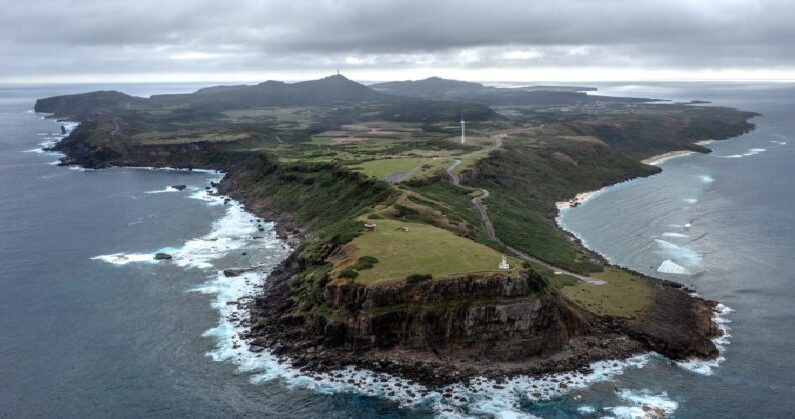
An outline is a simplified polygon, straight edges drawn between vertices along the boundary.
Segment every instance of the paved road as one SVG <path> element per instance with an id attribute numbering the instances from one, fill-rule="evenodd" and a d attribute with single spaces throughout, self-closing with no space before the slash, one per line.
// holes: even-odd
<path id="1" fill-rule="evenodd" d="M 575 277 L 587 283 L 594 285 L 604 285 L 606 282 L 600 279 L 575 273 L 553 265 L 549 263 L 527 254 L 504 243 L 496 236 L 491 219 L 485 207 L 482 202 L 483 198 L 487 198 L 491 195 L 487 189 L 470 187 L 460 184 L 460 176 L 453 171 L 462 162 L 456 158 L 452 165 L 447 169 L 447 173 L 450 177 L 453 184 L 464 189 L 481 191 L 481 194 L 470 200 L 474 207 L 478 210 L 484 230 L 488 237 L 493 240 L 497 241 L 516 256 L 526 261 L 544 266 L 551 270 Z M 495 137 L 495 146 L 484 149 L 490 152 L 503 146 L 502 138 L 507 134 L 500 134 Z"/>
<path id="2" fill-rule="evenodd" d="M 111 135 L 114 136 L 120 131 L 120 127 L 118 123 L 118 117 L 114 117 L 113 120 L 114 125 L 114 129 L 112 130 Z"/>

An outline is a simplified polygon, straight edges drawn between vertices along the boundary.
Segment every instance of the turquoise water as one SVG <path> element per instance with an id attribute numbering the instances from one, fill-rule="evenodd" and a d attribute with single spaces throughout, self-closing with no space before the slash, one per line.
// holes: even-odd
<path id="1" fill-rule="evenodd" d="M 450 401 L 437 392 L 421 398 L 417 386 L 364 371 L 343 370 L 340 377 L 305 377 L 266 354 L 249 353 L 238 337 L 245 314 L 233 302 L 254 292 L 266 275 L 253 273 L 232 280 L 219 275 L 220 269 L 261 264 L 266 272 L 290 251 L 274 237 L 267 222 L 259 223 L 236 205 L 226 205 L 203 192 L 216 173 L 131 169 L 88 171 L 51 165 L 59 156 L 36 151 L 56 140 L 60 125 L 30 112 L 34 98 L 110 86 L 29 86 L 0 88 L 0 363 L 0 417 L 352 417 L 449 416 L 633 417 L 644 413 L 643 405 L 658 408 L 676 417 L 787 417 L 793 410 L 793 276 L 795 163 L 793 87 L 786 85 L 657 85 L 640 86 L 608 85 L 599 87 L 613 93 L 689 100 L 705 99 L 763 113 L 755 132 L 714 146 L 716 153 L 667 161 L 660 175 L 615 186 L 562 216 L 562 223 L 616 263 L 693 285 L 702 296 L 718 300 L 734 310 L 724 315 L 731 337 L 721 342 L 723 361 L 718 364 L 675 365 L 650 353 L 625 362 L 597 363 L 594 374 L 536 379 L 518 378 L 497 388 L 490 382 L 449 389 L 468 401 Z M 200 85 L 122 85 L 114 87 L 134 94 L 191 91 Z M 686 276 L 657 272 L 666 260 L 685 269 Z M 174 261 L 155 263 L 151 258 L 157 250 L 175 254 Z M 167 188 L 178 183 L 189 187 L 181 192 Z M 560 379 L 570 381 L 569 389 L 559 389 Z"/>

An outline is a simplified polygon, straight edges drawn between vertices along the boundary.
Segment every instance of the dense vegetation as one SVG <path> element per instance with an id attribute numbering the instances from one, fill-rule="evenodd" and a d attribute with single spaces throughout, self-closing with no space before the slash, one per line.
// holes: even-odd
<path id="1" fill-rule="evenodd" d="M 163 95 L 145 99 L 114 92 L 98 92 L 38 100 L 35 110 L 80 120 L 83 124 L 59 146 L 76 162 L 97 167 L 118 164 L 154 164 L 231 169 L 227 181 L 258 207 L 282 215 L 307 237 L 287 263 L 295 273 L 288 281 L 296 313 L 330 313 L 322 298 L 326 285 L 337 278 L 370 286 L 387 283 L 436 281 L 455 274 L 493 271 L 505 253 L 514 268 L 523 264 L 512 256 L 505 244 L 567 271 L 578 273 L 601 272 L 605 267 L 559 230 L 552 219 L 557 201 L 622 180 L 656 173 L 658 169 L 638 162 L 649 155 L 680 149 L 707 151 L 694 141 L 736 135 L 752 127 L 746 120 L 751 114 L 724 108 L 645 104 L 639 99 L 590 96 L 571 86 L 551 90 L 491 88 L 478 84 L 439 79 L 374 86 L 376 91 L 337 75 L 320 80 L 289 84 L 271 81 L 252 86 L 219 86 L 184 95 Z M 481 188 L 491 194 L 482 200 L 498 239 L 491 238 L 472 200 L 482 194 Z M 469 120 L 467 144 L 460 144 L 458 119 Z M 367 219 L 380 225 L 378 230 L 363 237 L 362 226 Z M 554 277 L 549 268 L 533 266 L 548 278 Z M 588 302 L 583 290 L 578 288 L 577 299 Z"/>

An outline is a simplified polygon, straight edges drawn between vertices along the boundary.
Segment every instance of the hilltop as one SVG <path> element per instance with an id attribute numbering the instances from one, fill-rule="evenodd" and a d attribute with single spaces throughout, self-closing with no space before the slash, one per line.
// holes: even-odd
<path id="1" fill-rule="evenodd" d="M 298 365 L 320 370 L 350 363 L 399 374 L 429 383 L 445 383 L 477 375 L 500 376 L 577 369 L 595 360 L 622 357 L 653 349 L 673 359 L 714 358 L 718 352 L 711 340 L 720 332 L 711 319 L 715 303 L 692 296 L 679 285 L 610 265 L 555 226 L 556 202 L 571 199 L 576 194 L 635 177 L 656 174 L 660 169 L 640 163 L 646 157 L 672 150 L 710 151 L 694 143 L 704 139 L 726 139 L 752 129 L 751 114 L 728 108 L 646 103 L 646 99 L 596 97 L 576 91 L 535 91 L 492 88 L 473 83 L 439 79 L 367 87 L 338 75 L 314 81 L 214 87 L 187 94 L 137 98 L 113 91 L 41 99 L 35 110 L 81 121 L 80 126 L 55 147 L 66 154 L 63 162 L 98 168 L 125 165 L 220 169 L 227 173 L 218 192 L 242 201 L 257 216 L 276 221 L 280 235 L 296 246 L 294 253 L 271 275 L 261 295 L 249 306 L 252 316 L 247 342 L 257 351 L 267 346 Z M 460 144 L 458 119 L 462 116 L 469 121 L 467 144 Z M 504 254 L 509 268 L 498 267 Z"/>
<path id="2" fill-rule="evenodd" d="M 422 80 L 379 83 L 369 86 L 374 90 L 393 95 L 434 99 L 441 99 L 462 100 L 494 106 L 564 106 L 594 104 L 607 102 L 616 103 L 634 103 L 648 101 L 650 99 L 634 98 L 619 98 L 586 94 L 585 92 L 597 90 L 593 88 L 576 86 L 532 86 L 512 88 L 501 88 L 488 86 L 478 83 L 453 80 L 436 77 L 432 77 Z"/>

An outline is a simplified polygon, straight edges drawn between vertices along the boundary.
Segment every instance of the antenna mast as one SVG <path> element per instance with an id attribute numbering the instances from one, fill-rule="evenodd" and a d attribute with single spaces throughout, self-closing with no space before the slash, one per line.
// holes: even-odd
<path id="1" fill-rule="evenodd" d="M 465 131 L 466 122 L 464 119 L 462 114 L 460 122 L 461 128 L 461 144 L 465 144 L 466 140 L 466 136 Z"/>

